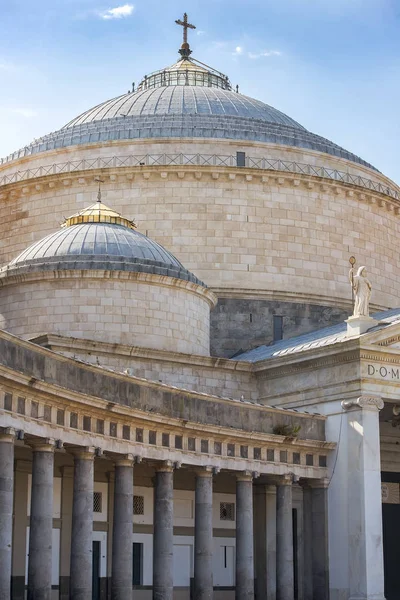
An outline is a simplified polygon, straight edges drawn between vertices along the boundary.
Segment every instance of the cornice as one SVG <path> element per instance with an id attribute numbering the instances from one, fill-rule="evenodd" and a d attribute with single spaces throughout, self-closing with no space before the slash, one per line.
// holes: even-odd
<path id="1" fill-rule="evenodd" d="M 302 414 L 295 411 L 284 411 L 278 408 L 266 407 L 264 405 L 250 401 L 240 401 L 225 397 L 218 396 L 181 388 L 117 372 L 110 369 L 101 367 L 73 359 L 59 354 L 48 349 L 23 340 L 4 331 L 0 331 L 0 337 L 13 343 L 16 347 L 20 346 L 58 361 L 68 364 L 74 364 L 80 368 L 95 373 L 100 373 L 104 376 L 108 376 L 114 379 L 123 381 L 132 382 L 150 389 L 156 389 L 173 393 L 180 393 L 184 394 L 188 397 L 201 399 L 238 407 L 238 405 L 242 406 L 249 410 L 263 410 L 268 412 L 288 415 L 292 413 L 300 418 L 316 418 L 314 415 Z M 36 387 L 50 385 L 40 380 L 31 378 L 8 367 L 0 364 L 0 371 L 5 377 L 8 372 L 8 379 L 19 378 L 22 383 L 29 384 L 31 388 Z M 325 421 L 325 417 L 318 415 L 317 418 Z M 77 397 L 81 397 L 80 393 Z"/>
<path id="2" fill-rule="evenodd" d="M 287 437 L 268 433 L 256 432 L 249 432 L 239 429 L 188 421 L 138 409 L 128 407 L 117 403 L 111 406 L 109 402 L 97 397 L 77 393 L 62 387 L 36 380 L 32 386 L 28 377 L 0 367 L 0 381 L 2 386 L 29 396 L 33 400 L 39 399 L 49 402 L 53 407 L 65 409 L 71 411 L 80 410 L 96 418 L 105 418 L 105 412 L 109 420 L 113 415 L 131 425 L 133 418 L 138 426 L 148 427 L 161 426 L 165 432 L 197 436 L 203 434 L 220 439 L 233 441 L 238 444 L 245 444 L 250 441 L 254 443 L 270 444 L 275 447 L 288 446 L 293 450 L 300 449 L 315 448 L 323 450 L 330 450 L 336 447 L 335 443 L 322 440 L 299 439 L 295 438 L 289 442 Z M 261 407 L 272 413 L 291 414 L 300 420 L 301 418 L 325 420 L 321 415 L 302 414 L 294 411 Z M 21 422 L 37 421 L 37 419 L 24 415 L 17 415 Z M 4 411 L 0 410 L 0 414 Z"/>
<path id="3" fill-rule="evenodd" d="M 69 337 L 49 333 L 30 340 L 30 341 L 41 346 L 48 347 L 57 351 L 65 350 L 70 352 L 83 351 L 104 355 L 120 356 L 144 359 L 149 361 L 154 360 L 172 363 L 182 364 L 192 368 L 198 366 L 209 368 L 216 368 L 228 371 L 241 371 L 251 373 L 253 370 L 253 364 L 248 362 L 216 357 L 212 357 L 159 350 L 136 346 L 132 346 L 94 341 L 89 339 Z"/>
<path id="4" fill-rule="evenodd" d="M 104 280 L 133 281 L 151 285 L 169 288 L 178 288 L 192 293 L 205 299 L 212 309 L 217 303 L 217 298 L 213 292 L 207 288 L 192 282 L 168 276 L 163 276 L 155 274 L 134 272 L 117 270 L 85 269 L 46 270 L 34 271 L 28 267 L 20 272 L 15 270 L 9 271 L 6 270 L 0 271 L 0 286 L 9 286 L 22 284 L 37 281 L 51 281 L 69 279 L 83 280 L 87 279 L 94 280 Z"/>
<path id="5" fill-rule="evenodd" d="M 371 189 L 356 184 L 357 175 L 351 176 L 354 182 L 344 182 L 327 174 L 335 169 L 326 169 L 326 176 L 313 175 L 295 171 L 291 172 L 288 168 L 282 170 L 228 166 L 214 166 L 194 164 L 172 165 L 162 165 L 155 163 L 151 165 L 124 166 L 124 157 L 107 157 L 100 156 L 63 163 L 34 167 L 24 174 L 17 171 L 13 174 L 5 175 L 10 181 L 0 186 L 0 200 L 8 200 L 47 191 L 67 188 L 77 181 L 82 186 L 88 182 L 92 183 L 94 178 L 100 175 L 105 179 L 104 188 L 122 178 L 129 182 L 133 180 L 168 179 L 171 175 L 181 181 L 188 175 L 197 179 L 207 178 L 209 181 L 219 179 L 232 183 L 237 177 L 239 181 L 261 183 L 270 186 L 275 185 L 293 188 L 302 188 L 315 192 L 329 193 L 359 200 L 367 205 L 381 208 L 398 216 L 400 212 L 400 200 L 393 196 L 400 194 L 392 182 L 387 188 L 389 192 L 385 193 L 385 184 L 371 180 Z M 323 168 L 312 165 L 302 165 L 311 169 Z M 92 167 L 100 163 L 102 168 Z M 381 186 L 381 191 L 372 188 Z M 115 166 L 119 161 L 122 166 Z M 264 159 L 279 162 L 275 159 Z M 255 158 L 256 162 L 263 158 Z M 290 161 L 280 161 L 285 163 Z"/>

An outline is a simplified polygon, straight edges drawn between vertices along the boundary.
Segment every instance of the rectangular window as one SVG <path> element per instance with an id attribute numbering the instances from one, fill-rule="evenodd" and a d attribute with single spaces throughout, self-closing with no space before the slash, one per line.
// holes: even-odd
<path id="1" fill-rule="evenodd" d="M 237 161 L 237 167 L 245 167 L 245 164 L 246 156 L 245 152 L 238 152 L 236 153 Z"/>
<path id="2" fill-rule="evenodd" d="M 235 519 L 235 504 L 233 503 L 225 502 L 221 502 L 220 505 L 220 520 L 230 521 L 234 521 Z"/>
<path id="3" fill-rule="evenodd" d="M 136 431 L 136 441 L 142 443 L 143 441 L 143 429 L 141 428 L 137 428 Z"/>
<path id="4" fill-rule="evenodd" d="M 70 427 L 73 428 L 77 428 L 78 426 L 78 414 L 74 412 L 71 412 L 70 415 Z"/>
<path id="5" fill-rule="evenodd" d="M 241 458 L 248 458 L 248 446 L 243 446 L 243 444 L 240 448 L 240 452 Z"/>
<path id="6" fill-rule="evenodd" d="M 103 435 L 104 433 L 104 420 L 101 419 L 97 419 L 97 433 Z"/>
<path id="7" fill-rule="evenodd" d="M 253 455 L 255 460 L 261 460 L 261 448 L 255 447 L 253 451 Z"/>
<path id="8" fill-rule="evenodd" d="M 168 433 L 162 433 L 162 446 L 167 447 L 169 447 L 170 441 L 170 437 Z"/>
<path id="9" fill-rule="evenodd" d="M 61 426 L 64 426 L 65 422 L 65 411 L 61 409 L 58 409 L 57 412 L 57 424 Z"/>
<path id="10" fill-rule="evenodd" d="M 94 492 L 93 495 L 93 512 L 96 513 L 101 513 L 102 511 L 102 493 L 100 492 Z"/>
<path id="11" fill-rule="evenodd" d="M 220 442 L 215 441 L 214 444 L 214 453 L 217 455 L 221 455 L 222 453 L 222 443 Z"/>
<path id="12" fill-rule="evenodd" d="M 132 585 L 142 585 L 143 558 L 143 543 L 133 543 L 133 568 Z"/>
<path id="13" fill-rule="evenodd" d="M 128 425 L 123 425 L 122 432 L 122 436 L 124 440 L 130 440 L 130 426 Z"/>
<path id="14" fill-rule="evenodd" d="M 44 408 L 44 415 L 43 417 L 44 421 L 51 422 L 51 406 L 47 405 L 45 405 Z"/>
<path id="15" fill-rule="evenodd" d="M 273 318 L 273 341 L 275 342 L 283 339 L 283 317 L 278 315 L 274 315 Z"/>
<path id="16" fill-rule="evenodd" d="M 280 451 L 280 462 L 287 463 L 288 460 L 287 453 L 288 455 L 287 451 L 283 450 L 284 451 Z"/>
<path id="17" fill-rule="evenodd" d="M 91 417 L 87 416 L 83 416 L 83 430 L 86 431 L 90 432 L 91 430 Z"/>
<path id="18" fill-rule="evenodd" d="M 144 515 L 144 496 L 140 496 L 134 495 L 133 500 L 133 514 L 136 515 Z"/>
<path id="19" fill-rule="evenodd" d="M 191 451 L 195 451 L 195 438 L 189 437 L 188 440 L 188 450 Z"/>
<path id="20" fill-rule="evenodd" d="M 274 449 L 267 449 L 267 461 L 273 462 L 275 459 L 275 454 Z"/>
<path id="21" fill-rule="evenodd" d="M 38 418 L 39 409 L 39 405 L 38 402 L 32 401 L 31 404 L 31 417 L 34 418 Z"/>
<path id="22" fill-rule="evenodd" d="M 24 415 L 25 413 L 25 398 L 21 397 L 18 397 L 17 404 L 17 412 L 20 414 Z"/>
<path id="23" fill-rule="evenodd" d="M 235 455 L 235 445 L 233 444 L 229 444 L 228 442 L 227 447 L 227 456 L 234 457 Z"/>
<path id="24" fill-rule="evenodd" d="M 157 433 L 156 431 L 149 431 L 149 444 L 156 445 Z"/>
<path id="25" fill-rule="evenodd" d="M 12 394 L 10 393 L 5 393 L 4 398 L 4 409 L 8 411 L 11 411 L 12 409 Z"/>
<path id="26" fill-rule="evenodd" d="M 319 458 L 319 466 L 322 467 L 327 467 L 327 457 L 324 455 L 320 455 Z"/>
<path id="27" fill-rule="evenodd" d="M 117 437 L 117 423 L 115 422 L 110 422 L 110 436 L 115 437 Z"/>
<path id="28" fill-rule="evenodd" d="M 295 464 L 299 465 L 300 463 L 300 453 L 294 452 L 293 455 L 293 464 Z"/>
<path id="29" fill-rule="evenodd" d="M 208 453 L 209 449 L 209 444 L 208 440 L 201 439 L 201 452 L 204 453 Z"/>
<path id="30" fill-rule="evenodd" d="M 181 436 L 176 435 L 175 438 L 175 448 L 178 449 L 182 449 L 183 447 L 183 437 Z"/>

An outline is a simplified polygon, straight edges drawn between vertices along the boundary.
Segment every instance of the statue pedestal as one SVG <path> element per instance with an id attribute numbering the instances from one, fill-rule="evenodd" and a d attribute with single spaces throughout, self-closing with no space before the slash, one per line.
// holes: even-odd
<path id="1" fill-rule="evenodd" d="M 347 336 L 358 336 L 366 332 L 373 327 L 379 324 L 379 322 L 373 318 L 368 316 L 351 316 L 345 321 L 347 324 Z"/>

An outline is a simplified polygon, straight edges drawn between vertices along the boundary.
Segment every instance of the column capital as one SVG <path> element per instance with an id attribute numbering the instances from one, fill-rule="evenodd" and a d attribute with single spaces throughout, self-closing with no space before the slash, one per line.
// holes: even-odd
<path id="1" fill-rule="evenodd" d="M 84 460 L 94 460 L 95 456 L 97 456 L 98 455 L 97 450 L 95 447 L 89 446 L 83 446 L 81 447 L 77 446 L 79 447 L 74 447 L 68 448 L 68 451 L 75 457 L 73 458 Z"/>
<path id="2" fill-rule="evenodd" d="M 0 430 L 0 442 L 7 442 L 12 443 L 15 441 L 16 435 L 17 432 L 15 428 L 11 427 L 1 427 Z"/>
<path id="3" fill-rule="evenodd" d="M 115 462 L 115 466 L 120 466 L 133 467 L 135 463 L 135 455 L 129 453 L 125 455 L 121 455 L 121 457 L 116 458 Z"/>
<path id="4" fill-rule="evenodd" d="M 206 466 L 195 470 L 197 478 L 198 477 L 209 478 L 212 478 L 214 474 L 214 467 L 210 466 Z"/>
<path id="5" fill-rule="evenodd" d="M 294 481 L 294 477 L 293 473 L 286 473 L 288 474 L 281 475 L 277 475 L 270 478 L 268 476 L 268 483 L 269 485 L 280 486 L 290 486 L 292 485 Z"/>
<path id="6" fill-rule="evenodd" d="M 341 401 L 341 405 L 344 410 L 355 409 L 360 409 L 369 411 L 378 412 L 383 409 L 384 405 L 383 400 L 379 396 L 369 395 L 363 395 L 356 399 L 346 400 Z"/>
<path id="7" fill-rule="evenodd" d="M 303 488 L 308 489 L 328 489 L 330 483 L 330 479 L 326 478 L 316 479 L 311 479 L 301 478 L 299 482 L 299 485 Z"/>
<path id="8" fill-rule="evenodd" d="M 175 464 L 170 460 L 166 460 L 156 467 L 156 472 L 173 472 L 174 470 Z"/>
<path id="9" fill-rule="evenodd" d="M 246 470 L 244 470 L 236 475 L 237 482 L 238 481 L 247 481 L 252 482 L 253 480 L 253 472 Z"/>
<path id="10" fill-rule="evenodd" d="M 52 438 L 42 438 L 30 440 L 26 442 L 31 448 L 33 452 L 46 452 L 53 453 L 56 447 L 56 441 Z"/>

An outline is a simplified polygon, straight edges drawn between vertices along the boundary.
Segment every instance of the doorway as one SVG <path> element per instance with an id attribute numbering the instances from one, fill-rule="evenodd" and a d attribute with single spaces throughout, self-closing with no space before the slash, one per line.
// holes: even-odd
<path id="1" fill-rule="evenodd" d="M 382 509 L 383 531 L 384 569 L 385 596 L 387 600 L 397 600 L 400 596 L 399 562 L 400 538 L 400 473 L 382 473 Z"/>
<path id="2" fill-rule="evenodd" d="M 100 541 L 93 541 L 92 544 L 92 600 L 100 600 L 100 549 L 101 551 L 100 545 Z"/>

